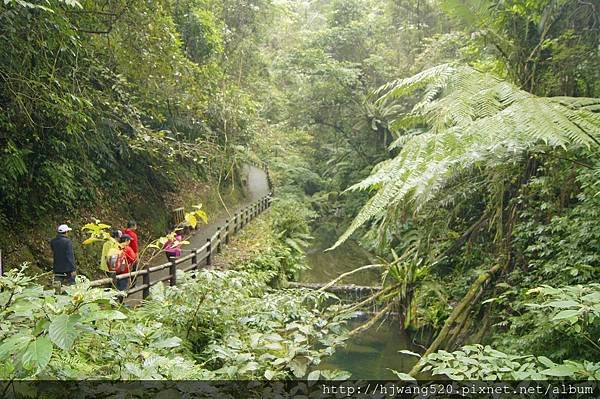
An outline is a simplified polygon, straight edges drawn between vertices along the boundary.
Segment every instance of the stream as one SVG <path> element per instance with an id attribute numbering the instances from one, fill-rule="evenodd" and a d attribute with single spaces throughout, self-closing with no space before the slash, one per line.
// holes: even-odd
<path id="1" fill-rule="evenodd" d="M 416 357 L 398 353 L 399 350 L 407 349 L 415 352 L 423 351 L 412 342 L 412 337 L 405 331 L 400 328 L 398 320 L 390 316 L 389 320 L 374 325 L 369 330 L 350 339 L 343 348 L 338 348 L 332 356 L 323 359 L 318 369 L 338 369 L 350 372 L 352 379 L 395 379 L 394 375 L 388 368 L 407 373 L 416 362 Z M 315 244 L 307 252 L 307 262 L 310 269 L 303 271 L 300 277 L 300 282 L 327 283 L 341 274 L 359 267 L 373 263 L 370 255 L 355 242 L 349 240 L 334 251 L 322 252 L 333 244 L 330 234 L 316 234 Z M 353 275 L 343 280 L 338 284 L 379 285 L 380 281 L 378 270 L 368 270 Z M 363 317 L 350 322 L 348 327 L 352 329 L 366 322 Z"/>

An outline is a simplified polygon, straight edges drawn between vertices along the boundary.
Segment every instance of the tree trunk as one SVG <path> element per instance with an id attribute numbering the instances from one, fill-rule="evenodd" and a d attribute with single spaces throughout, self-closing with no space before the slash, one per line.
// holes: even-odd
<path id="1" fill-rule="evenodd" d="M 447 339 L 454 325 L 464 313 L 469 311 L 474 302 L 478 296 L 479 291 L 482 287 L 495 273 L 501 269 L 501 265 L 497 264 L 489 270 L 479 275 L 477 279 L 472 284 L 467 293 L 454 309 L 453 311 L 444 324 L 442 329 L 434 341 L 429 347 L 423 356 L 423 358 L 432 353 L 438 350 Z M 423 367 L 423 362 L 419 361 L 410 372 L 410 375 L 414 377 Z"/>

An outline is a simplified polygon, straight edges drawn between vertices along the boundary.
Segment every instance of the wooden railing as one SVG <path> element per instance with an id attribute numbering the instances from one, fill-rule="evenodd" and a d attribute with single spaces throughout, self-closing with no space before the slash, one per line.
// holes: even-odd
<path id="1" fill-rule="evenodd" d="M 170 286 L 177 285 L 177 270 L 187 271 L 199 269 L 212 264 L 215 253 L 221 252 L 223 245 L 228 244 L 231 236 L 236 234 L 251 221 L 271 206 L 272 200 L 271 193 L 266 196 L 235 213 L 233 219 L 225 221 L 207 241 L 204 245 L 196 249 L 192 250 L 190 254 L 178 258 L 174 261 L 136 271 L 98 280 L 92 281 L 90 286 L 99 287 L 116 285 L 117 281 L 131 278 L 135 278 L 136 284 L 127 290 L 128 296 L 142 291 L 142 298 L 146 298 L 150 293 L 150 287 L 160 282 L 168 281 Z M 141 276 L 141 285 L 137 282 Z"/>

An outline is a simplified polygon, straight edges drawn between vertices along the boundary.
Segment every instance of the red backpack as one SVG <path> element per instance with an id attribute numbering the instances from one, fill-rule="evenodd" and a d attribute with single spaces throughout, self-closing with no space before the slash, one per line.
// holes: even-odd
<path id="1" fill-rule="evenodd" d="M 107 261 L 108 267 L 110 271 L 116 272 L 116 274 L 121 274 L 129 272 L 129 270 L 126 259 L 122 252 L 118 254 L 112 255 L 107 257 Z"/>

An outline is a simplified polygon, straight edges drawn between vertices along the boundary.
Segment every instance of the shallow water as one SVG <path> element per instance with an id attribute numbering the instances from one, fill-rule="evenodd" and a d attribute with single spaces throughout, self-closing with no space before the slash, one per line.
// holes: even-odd
<path id="1" fill-rule="evenodd" d="M 333 251 L 324 252 L 328 245 L 322 245 L 309 249 L 306 256 L 310 270 L 303 272 L 300 276 L 300 282 L 326 283 L 334 279 L 343 273 L 350 271 L 358 267 L 370 264 L 372 261 L 366 252 L 355 243 L 349 241 Z M 356 273 L 342 280 L 337 284 L 378 285 L 380 280 L 378 271 L 375 269 Z"/>
<path id="2" fill-rule="evenodd" d="M 413 343 L 411 337 L 401 328 L 398 320 L 391 317 L 382 323 L 377 323 L 367 331 L 349 340 L 344 348 L 338 348 L 332 356 L 323 359 L 318 369 L 340 369 L 352 373 L 352 379 L 394 379 L 395 375 L 387 369 L 392 369 L 403 372 L 408 372 L 418 358 L 412 356 L 398 353 L 399 350 L 407 349 L 416 352 L 423 350 Z M 323 252 L 330 244 L 328 239 L 323 240 L 315 239 L 319 244 L 310 249 L 307 254 L 307 261 L 311 269 L 303 272 L 300 277 L 300 281 L 326 283 L 343 273 L 373 262 L 367 253 L 355 243 L 351 241 L 346 242 L 342 247 L 330 252 Z M 377 270 L 371 270 L 345 278 L 340 284 L 372 285 L 378 285 L 380 279 Z M 364 323 L 366 319 L 358 319 L 351 322 L 350 329 Z"/>
<path id="3" fill-rule="evenodd" d="M 399 328 L 399 322 L 395 321 L 387 321 L 380 326 L 376 325 L 366 332 L 350 340 L 345 348 L 339 348 L 334 355 L 323 359 L 318 369 L 339 369 L 351 372 L 351 379 L 367 379 L 371 380 L 384 379 L 395 379 L 395 375 L 388 369 L 392 369 L 407 373 L 416 362 L 417 358 L 409 355 L 398 353 L 399 350 L 407 349 L 416 352 L 420 349 L 411 342 L 411 337 Z M 360 325 L 365 320 L 353 322 L 350 328 Z"/>

